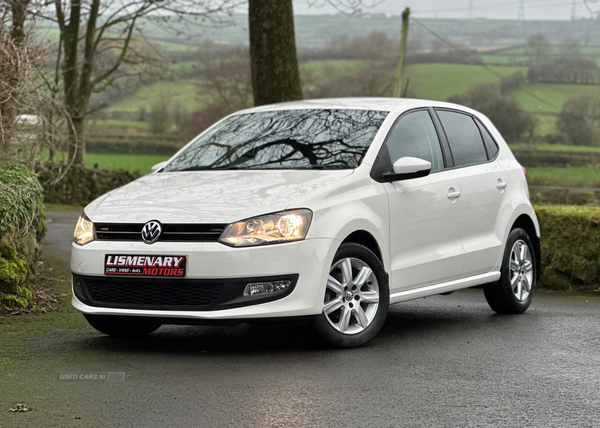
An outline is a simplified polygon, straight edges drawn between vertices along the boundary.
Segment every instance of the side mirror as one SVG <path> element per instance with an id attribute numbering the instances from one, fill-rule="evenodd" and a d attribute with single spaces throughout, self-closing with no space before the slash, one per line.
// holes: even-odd
<path id="1" fill-rule="evenodd" d="M 164 167 L 165 167 L 168 162 L 169 161 L 163 161 L 151 167 L 151 172 L 154 173 L 159 171 Z"/>
<path id="2" fill-rule="evenodd" d="M 431 171 L 431 162 L 419 158 L 409 157 L 402 157 L 395 162 L 393 166 L 393 173 L 385 173 L 384 177 L 388 182 L 397 181 L 418 178 L 427 176 Z"/>

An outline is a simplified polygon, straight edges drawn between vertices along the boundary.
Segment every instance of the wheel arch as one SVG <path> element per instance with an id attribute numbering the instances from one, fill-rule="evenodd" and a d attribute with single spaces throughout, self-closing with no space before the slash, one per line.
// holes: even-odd
<path id="1" fill-rule="evenodd" d="M 536 267 L 536 282 L 539 281 L 541 273 L 541 252 L 540 239 L 538 235 L 538 230 L 533 220 L 529 215 L 525 214 L 521 214 L 513 223 L 510 230 L 517 228 L 523 229 L 529 236 L 533 244 L 535 253 Z"/>
<path id="2" fill-rule="evenodd" d="M 375 237 L 369 232 L 365 230 L 356 230 L 349 235 L 342 241 L 340 245 L 347 243 L 356 243 L 365 246 L 375 254 L 385 269 L 385 264 L 380 247 Z"/>

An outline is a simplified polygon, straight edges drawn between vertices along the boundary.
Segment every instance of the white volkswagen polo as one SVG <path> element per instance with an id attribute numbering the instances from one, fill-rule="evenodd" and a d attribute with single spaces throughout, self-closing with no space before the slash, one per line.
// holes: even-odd
<path id="1" fill-rule="evenodd" d="M 259 107 L 229 115 L 193 140 L 168 161 L 154 167 L 152 173 L 100 197 L 86 207 L 76 227 L 72 252 L 73 304 L 98 331 L 119 337 L 148 334 L 165 324 L 185 324 L 311 318 L 321 335 L 333 345 L 344 347 L 360 346 L 374 337 L 384 324 L 390 304 L 480 285 L 492 310 L 501 313 L 522 313 L 529 307 L 539 272 L 539 225 L 529 200 L 525 174 L 496 128 L 484 115 L 458 105 L 422 100 L 364 98 L 312 100 Z"/>

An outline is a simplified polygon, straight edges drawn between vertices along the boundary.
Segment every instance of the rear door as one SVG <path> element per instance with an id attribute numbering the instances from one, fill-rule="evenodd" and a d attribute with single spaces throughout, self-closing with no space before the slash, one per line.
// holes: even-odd
<path id="1" fill-rule="evenodd" d="M 382 151 L 385 156 L 389 155 L 389 167 L 401 157 L 415 157 L 430 161 L 432 165 L 431 174 L 425 177 L 393 182 L 384 184 L 389 199 L 390 219 L 390 244 L 391 264 L 390 289 L 392 293 L 427 285 L 437 284 L 459 278 L 462 274 L 464 253 L 461 240 L 461 216 L 462 202 L 459 197 L 461 189 L 460 180 L 456 171 L 446 169 L 443 150 L 432 117 L 433 112 L 427 109 L 408 111 L 399 118 L 388 136 Z"/>
<path id="2" fill-rule="evenodd" d="M 498 147 L 487 130 L 474 116 L 460 111 L 435 109 L 443 127 L 451 150 L 456 172 L 460 178 L 463 215 L 461 220 L 462 242 L 465 253 L 463 277 L 467 277 L 490 272 L 495 265 L 501 253 L 505 226 L 501 210 L 507 207 L 510 201 L 508 190 L 508 174 L 501 164 L 496 161 Z"/>

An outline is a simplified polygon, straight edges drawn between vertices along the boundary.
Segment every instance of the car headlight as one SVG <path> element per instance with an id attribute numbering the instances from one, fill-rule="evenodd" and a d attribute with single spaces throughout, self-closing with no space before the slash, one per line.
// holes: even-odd
<path id="1" fill-rule="evenodd" d="M 297 209 L 260 216 L 234 223 L 227 226 L 218 242 L 229 245 L 239 247 L 279 243 L 303 240 L 307 233 L 312 217 L 312 212 L 307 209 Z"/>
<path id="2" fill-rule="evenodd" d="M 79 218 L 75 228 L 73 240 L 76 244 L 80 245 L 84 245 L 94 240 L 95 236 L 94 226 L 90 219 L 84 214 Z"/>

